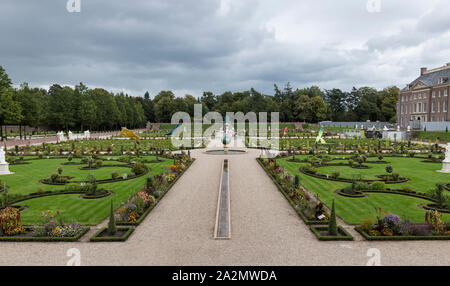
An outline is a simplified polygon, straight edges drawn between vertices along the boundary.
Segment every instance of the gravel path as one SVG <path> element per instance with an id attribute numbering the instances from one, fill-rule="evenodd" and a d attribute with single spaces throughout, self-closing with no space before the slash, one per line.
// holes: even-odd
<path id="1" fill-rule="evenodd" d="M 266 175 L 255 159 L 259 154 L 259 150 L 249 150 L 246 154 L 225 156 L 204 154 L 202 150 L 191 151 L 191 155 L 198 158 L 158 205 L 125 243 L 91 243 L 87 242 L 67 243 L 0 243 L 0 265 L 65 265 L 70 258 L 66 256 L 67 249 L 74 247 L 81 251 L 81 265 L 362 265 L 366 265 L 369 258 L 366 254 L 369 248 L 378 248 L 381 252 L 381 265 L 450 265 L 450 245 L 449 241 L 370 242 L 358 240 L 353 242 L 319 242 Z M 213 236 L 221 165 L 225 157 L 229 158 L 230 164 L 231 226 L 232 236 L 231 240 L 214 240 Z"/>

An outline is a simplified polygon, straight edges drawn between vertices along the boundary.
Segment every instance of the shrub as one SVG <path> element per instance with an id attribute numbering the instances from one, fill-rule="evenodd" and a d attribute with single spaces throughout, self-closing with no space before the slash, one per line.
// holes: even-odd
<path id="1" fill-rule="evenodd" d="M 63 171 L 62 167 L 58 167 L 57 171 L 59 175 L 62 175 Z"/>
<path id="2" fill-rule="evenodd" d="M 111 198 L 110 209 L 110 216 L 108 226 L 107 232 L 108 230 L 109 235 L 114 235 L 117 231 L 115 219 L 114 215 L 113 202 Z"/>
<path id="3" fill-rule="evenodd" d="M 400 225 L 401 221 L 400 217 L 394 214 L 390 213 L 386 215 L 384 219 L 385 223 L 387 224 L 389 228 L 394 229 L 398 226 Z"/>
<path id="4" fill-rule="evenodd" d="M 142 163 L 138 162 L 137 162 L 133 165 L 132 169 L 134 174 L 139 175 L 145 174 L 146 173 L 148 169 L 146 165 Z"/>
<path id="5" fill-rule="evenodd" d="M 116 180 L 119 176 L 118 172 L 116 171 L 115 171 L 111 173 L 111 178 L 114 180 Z"/>
<path id="6" fill-rule="evenodd" d="M 334 199 L 332 203 L 332 208 L 329 222 L 328 227 L 328 234 L 331 236 L 335 236 L 338 234 L 337 230 L 336 215 L 335 210 L 335 206 Z"/>
<path id="7" fill-rule="evenodd" d="M 370 185 L 370 189 L 373 190 L 385 190 L 386 188 L 386 186 L 384 182 L 376 181 L 378 182 L 375 182 Z"/>
<path id="8" fill-rule="evenodd" d="M 81 189 L 82 189 L 80 185 L 76 183 L 70 183 L 66 185 L 65 186 L 65 190 L 69 192 L 74 192 L 81 191 Z"/>
<path id="9" fill-rule="evenodd" d="M 390 174 L 391 173 L 393 172 L 393 167 L 391 165 L 387 165 L 389 166 L 386 166 L 385 171 L 386 169 L 386 172 Z"/>
<path id="10" fill-rule="evenodd" d="M 368 233 L 373 229 L 375 224 L 375 220 L 372 218 L 368 218 L 361 221 L 360 229 Z"/>
<path id="11" fill-rule="evenodd" d="M 331 173 L 331 177 L 335 179 L 336 179 L 340 176 L 340 172 L 338 171 L 334 171 Z"/>
<path id="12" fill-rule="evenodd" d="M 19 210 L 10 207 L 6 207 L 0 211 L 0 234 L 3 235 L 15 235 L 26 232 L 22 225 L 21 223 L 21 219 Z"/>
<path id="13" fill-rule="evenodd" d="M 355 184 L 355 189 L 359 191 L 362 190 L 368 190 L 370 189 L 369 184 L 363 182 L 359 182 Z"/>
<path id="14" fill-rule="evenodd" d="M 299 177 L 299 175 L 297 174 L 296 173 L 294 181 L 294 185 L 297 189 L 298 188 L 300 184 L 299 180 L 300 182 Z"/>
<path id="15" fill-rule="evenodd" d="M 103 161 L 101 160 L 96 160 L 95 163 L 96 168 L 98 168 L 102 167 L 103 163 Z"/>

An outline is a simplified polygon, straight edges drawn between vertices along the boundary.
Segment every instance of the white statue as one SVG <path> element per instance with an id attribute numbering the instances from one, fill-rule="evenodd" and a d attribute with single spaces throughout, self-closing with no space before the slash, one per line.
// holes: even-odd
<path id="1" fill-rule="evenodd" d="M 439 172 L 446 173 L 450 173 L 450 143 L 447 143 L 445 155 L 445 159 L 442 161 L 443 165 L 441 170 L 439 170 Z"/>
<path id="2" fill-rule="evenodd" d="M 444 162 L 450 162 L 450 143 L 447 143 L 446 149 Z"/>
<path id="3" fill-rule="evenodd" d="M 0 146 L 0 164 L 6 164 L 5 153 L 3 145 L 1 148 Z"/>
<path id="4" fill-rule="evenodd" d="M 408 124 L 407 128 L 408 133 L 411 129 L 409 125 Z"/>
<path id="5" fill-rule="evenodd" d="M 400 131 L 400 127 L 401 126 L 397 125 L 397 131 Z"/>
<path id="6" fill-rule="evenodd" d="M 14 173 L 9 171 L 9 164 L 6 162 L 5 153 L 4 147 L 0 147 L 0 175 L 7 175 L 14 174 Z"/>
<path id="7" fill-rule="evenodd" d="M 90 139 L 90 132 L 91 131 L 88 130 L 84 131 L 85 139 Z"/>

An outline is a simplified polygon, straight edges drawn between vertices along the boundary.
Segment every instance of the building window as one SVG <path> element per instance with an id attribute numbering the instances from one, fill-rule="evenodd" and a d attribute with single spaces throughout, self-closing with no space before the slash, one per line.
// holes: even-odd
<path id="1" fill-rule="evenodd" d="M 445 89 L 444 92 L 444 96 L 448 96 L 448 89 Z"/>
<path id="2" fill-rule="evenodd" d="M 417 94 L 414 94 L 414 100 L 417 99 Z"/>
<path id="3" fill-rule="evenodd" d="M 426 91 L 423 95 L 423 98 L 426 99 L 427 98 L 427 94 Z"/>
<path id="4" fill-rule="evenodd" d="M 431 112 L 434 113 L 435 113 L 435 102 L 432 102 L 431 108 Z M 433 119 L 432 120 L 433 122 Z"/>
<path id="5" fill-rule="evenodd" d="M 415 102 L 414 107 L 414 113 L 418 112 L 417 111 L 417 105 Z"/>
<path id="6" fill-rule="evenodd" d="M 441 90 L 439 90 L 438 93 L 438 97 L 441 97 Z"/>
<path id="7" fill-rule="evenodd" d="M 427 104 L 425 101 L 423 104 L 423 112 L 427 112 Z"/>
<path id="8" fill-rule="evenodd" d="M 422 98 L 422 94 L 420 92 L 418 95 L 419 100 L 420 99 Z"/>
<path id="9" fill-rule="evenodd" d="M 422 112 L 422 104 L 420 103 L 418 103 L 418 112 Z"/>
<path id="10" fill-rule="evenodd" d="M 448 103 L 446 100 L 443 104 L 443 112 L 447 112 L 448 106 L 447 107 Z"/>
<path id="11" fill-rule="evenodd" d="M 432 98 L 435 98 L 436 94 L 436 91 L 433 91 L 432 94 Z"/>
<path id="12" fill-rule="evenodd" d="M 440 110 L 440 102 L 437 102 L 437 111 L 439 114 Z"/>

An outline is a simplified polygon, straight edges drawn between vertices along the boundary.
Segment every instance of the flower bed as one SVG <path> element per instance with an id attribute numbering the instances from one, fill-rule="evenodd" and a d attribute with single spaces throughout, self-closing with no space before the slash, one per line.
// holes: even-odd
<path id="1" fill-rule="evenodd" d="M 195 159 L 191 159 L 184 165 L 170 165 L 164 174 L 157 177 L 155 181 L 149 187 L 148 185 L 142 190 L 126 204 L 122 206 L 116 211 L 117 221 L 117 225 L 136 226 L 140 224 L 178 180 L 185 171 L 191 166 Z"/>
<path id="2" fill-rule="evenodd" d="M 359 227 L 355 227 L 355 230 L 361 234 L 366 240 L 377 241 L 382 241 L 403 240 L 450 240 L 450 235 L 432 235 L 428 236 L 410 235 L 406 236 L 401 235 L 385 236 L 374 236 L 369 234 L 365 231 L 363 230 Z"/>
<path id="3" fill-rule="evenodd" d="M 8 207 L 0 211 L 0 241 L 76 241 L 88 231 L 90 227 L 83 227 L 78 224 L 68 223 L 70 224 L 64 224 L 61 218 L 59 210 L 55 214 L 51 211 L 43 212 L 41 215 L 44 221 L 44 226 L 31 226 L 23 227 L 21 221 L 19 209 Z"/>
<path id="4" fill-rule="evenodd" d="M 88 227 L 84 227 L 76 234 L 72 236 L 66 236 L 62 237 L 54 236 L 32 236 L 35 230 L 35 227 L 24 227 L 26 232 L 22 235 L 10 236 L 0 236 L 0 241 L 19 242 L 76 242 L 91 229 Z"/>
<path id="5" fill-rule="evenodd" d="M 363 220 L 360 225 L 354 228 L 367 240 L 435 240 L 450 239 L 450 225 L 445 223 L 442 217 L 442 214 L 437 211 L 430 211 L 425 214 L 425 223 L 419 224 L 410 223 L 406 217 L 401 218 L 398 216 L 380 208 L 376 209 L 378 213 L 376 221 L 370 218 Z"/>

